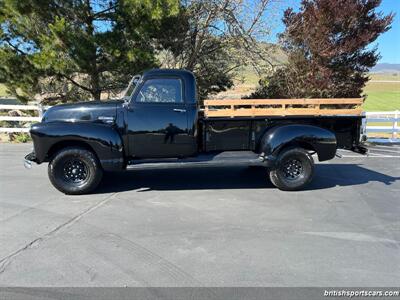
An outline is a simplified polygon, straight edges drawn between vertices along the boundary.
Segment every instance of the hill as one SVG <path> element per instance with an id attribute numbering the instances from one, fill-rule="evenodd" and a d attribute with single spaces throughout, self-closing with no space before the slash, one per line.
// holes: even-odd
<path id="1" fill-rule="evenodd" d="M 372 73 L 400 73 L 400 64 L 384 63 L 379 63 L 369 71 Z"/>

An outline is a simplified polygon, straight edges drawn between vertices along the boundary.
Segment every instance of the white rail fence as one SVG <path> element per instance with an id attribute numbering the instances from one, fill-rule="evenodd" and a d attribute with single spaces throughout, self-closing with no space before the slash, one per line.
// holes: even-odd
<path id="1" fill-rule="evenodd" d="M 30 124 L 36 122 L 40 122 L 42 116 L 45 109 L 43 106 L 39 105 L 0 105 L 0 111 L 9 111 L 7 112 L 16 111 L 34 111 L 37 116 L 20 116 L 0 115 L 0 122 L 5 121 L 18 123 L 19 126 L 7 127 L 0 127 L 0 133 L 8 133 L 29 132 Z M 25 122 L 24 126 L 21 126 L 21 122 Z"/>
<path id="2" fill-rule="evenodd" d="M 383 133 L 384 133 L 383 137 L 388 137 L 388 133 L 392 140 L 396 140 L 400 131 L 399 122 L 400 124 L 400 111 L 384 111 L 380 112 L 366 112 L 366 133 L 372 135 L 379 137 Z M 0 127 L 0 133 L 25 132 L 29 132 L 30 124 L 34 122 L 40 122 L 44 111 L 49 108 L 38 105 L 0 105 L 0 111 L 10 111 L 14 110 L 19 111 L 35 111 L 36 116 L 10 116 L 8 115 L 4 116 L 0 115 L 0 121 L 24 123 L 24 126 L 6 127 Z M 380 126 L 379 124 L 385 124 L 384 126 Z"/>
<path id="3" fill-rule="evenodd" d="M 393 141 L 395 141 L 398 139 L 398 134 L 400 131 L 399 123 L 400 121 L 400 111 L 397 110 L 395 111 L 368 112 L 365 113 L 366 117 L 366 131 L 368 135 L 372 136 L 380 137 L 382 133 L 387 135 L 382 137 L 387 137 L 388 133 Z M 378 124 L 386 124 L 383 126 Z"/>

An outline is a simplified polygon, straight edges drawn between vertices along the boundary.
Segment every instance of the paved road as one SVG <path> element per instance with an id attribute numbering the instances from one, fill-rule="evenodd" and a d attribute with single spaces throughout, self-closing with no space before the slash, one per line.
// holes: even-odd
<path id="1" fill-rule="evenodd" d="M 65 196 L 51 186 L 47 178 L 46 165 L 36 166 L 29 172 L 22 167 L 21 159 L 32 145 L 2 145 L 0 147 L 0 286 L 398 286 L 400 279 L 400 147 L 375 146 L 368 158 L 345 151 L 344 158 L 317 165 L 315 180 L 308 190 L 297 192 L 281 192 L 266 181 L 264 169 L 240 167 L 146 170 L 108 176 L 96 194 L 83 196 Z"/>

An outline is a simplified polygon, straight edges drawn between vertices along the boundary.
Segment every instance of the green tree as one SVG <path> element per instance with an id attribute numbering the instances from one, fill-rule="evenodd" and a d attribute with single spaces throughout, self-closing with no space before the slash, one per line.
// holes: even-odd
<path id="1" fill-rule="evenodd" d="M 9 91 L 20 99 L 25 101 L 39 95 L 44 102 L 75 101 L 83 99 L 100 99 L 101 94 L 106 91 L 110 93 L 118 92 L 124 87 L 131 76 L 145 69 L 157 66 L 154 38 L 160 35 L 164 20 L 178 14 L 180 5 L 178 0 L 29 0 L 1 0 L 0 6 L 0 82 L 5 83 Z"/>
<path id="2" fill-rule="evenodd" d="M 379 58 L 379 54 L 376 48 L 368 47 L 382 33 L 390 29 L 390 25 L 393 19 L 393 13 L 386 16 L 376 11 L 382 0 L 302 0 L 301 10 L 297 13 L 290 9 L 286 10 L 283 19 L 286 29 L 281 36 L 282 47 L 288 53 L 288 62 L 286 66 L 278 70 L 271 76 L 264 78 L 260 83 L 260 88 L 250 97 L 259 98 L 270 98 L 337 97 L 360 97 L 364 86 L 368 79 L 368 70 L 375 65 Z"/>

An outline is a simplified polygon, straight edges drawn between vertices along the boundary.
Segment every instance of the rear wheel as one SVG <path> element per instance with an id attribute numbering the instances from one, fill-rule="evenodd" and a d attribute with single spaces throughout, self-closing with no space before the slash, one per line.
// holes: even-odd
<path id="1" fill-rule="evenodd" d="M 291 191 L 303 189 L 307 185 L 311 182 L 313 176 L 314 170 L 314 162 L 312 157 L 305 149 L 301 148 L 291 148 L 280 153 L 277 162 L 276 168 L 270 171 L 269 176 L 272 183 L 278 188 L 282 190 Z"/>
<path id="2" fill-rule="evenodd" d="M 96 156 L 91 151 L 81 148 L 70 147 L 61 150 L 53 157 L 48 166 L 48 176 L 54 187 L 55 187 L 60 191 L 66 194 L 84 194 L 92 191 L 97 187 L 101 180 L 103 172 Z"/>

